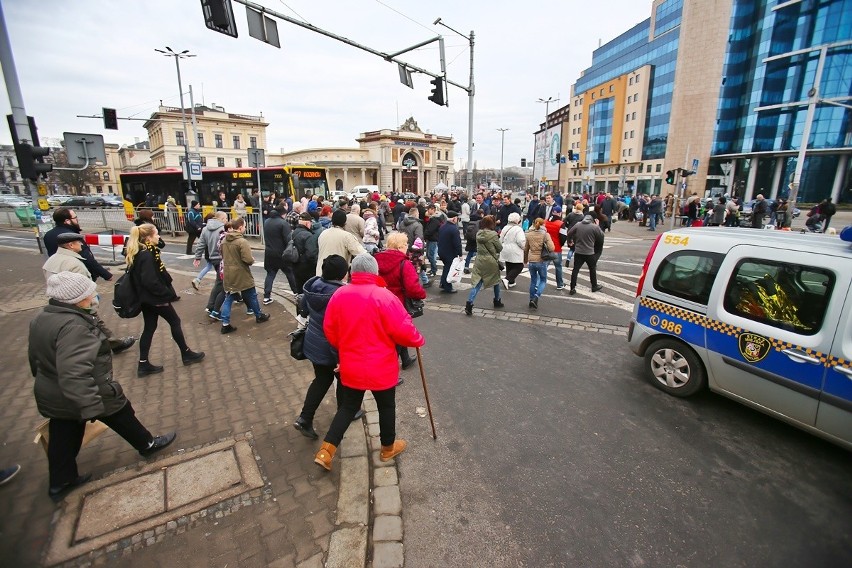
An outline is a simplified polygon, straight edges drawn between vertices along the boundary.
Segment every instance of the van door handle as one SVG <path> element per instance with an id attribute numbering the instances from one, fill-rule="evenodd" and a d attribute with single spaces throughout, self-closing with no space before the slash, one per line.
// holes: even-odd
<path id="1" fill-rule="evenodd" d="M 806 354 L 798 350 L 792 349 L 786 349 L 782 350 L 782 354 L 783 353 L 795 361 L 805 363 L 820 364 L 820 360 L 817 358 Z"/>
<path id="2" fill-rule="evenodd" d="M 852 369 L 846 367 L 842 367 L 838 365 L 837 364 L 834 368 L 836 371 L 847 376 L 848 378 L 852 379 Z"/>

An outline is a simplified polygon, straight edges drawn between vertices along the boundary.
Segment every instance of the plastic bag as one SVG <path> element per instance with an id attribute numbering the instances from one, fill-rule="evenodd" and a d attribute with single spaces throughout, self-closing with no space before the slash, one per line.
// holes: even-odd
<path id="1" fill-rule="evenodd" d="M 450 268 L 447 278 L 447 284 L 453 284 L 461 282 L 464 266 L 464 261 L 462 257 L 456 257 L 453 261 Z"/>

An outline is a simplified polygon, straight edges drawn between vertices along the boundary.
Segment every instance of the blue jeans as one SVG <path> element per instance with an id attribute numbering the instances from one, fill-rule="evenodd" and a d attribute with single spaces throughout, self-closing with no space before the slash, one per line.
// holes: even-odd
<path id="1" fill-rule="evenodd" d="M 205 266 L 206 267 L 202 268 L 196 277 L 196 280 L 200 281 L 203 279 L 207 272 L 214 268 L 214 266 L 211 262 L 207 261 Z"/>
<path id="2" fill-rule="evenodd" d="M 557 259 L 552 262 L 555 268 L 556 282 L 558 287 L 564 287 L 563 272 L 563 256 L 561 252 L 556 252 Z"/>
<path id="3" fill-rule="evenodd" d="M 648 216 L 649 226 L 649 230 L 653 230 L 652 231 L 656 229 L 657 219 L 657 215 L 655 214 L 649 214 Z"/>
<path id="4" fill-rule="evenodd" d="M 474 256 L 475 256 L 477 252 L 476 250 L 472 250 L 467 253 L 465 261 L 464 268 L 469 268 L 470 263 Z"/>
<path id="5" fill-rule="evenodd" d="M 430 266 L 430 271 L 433 275 L 437 274 L 437 255 L 438 241 L 427 241 L 427 246 L 426 253 Z"/>
<path id="6" fill-rule="evenodd" d="M 253 287 L 240 292 L 247 308 L 253 311 L 256 317 L 261 313 L 260 304 L 259 306 L 256 288 Z M 220 312 L 221 320 L 223 325 L 228 325 L 230 322 L 230 315 L 234 297 L 234 293 L 228 293 L 222 305 Z"/>
<path id="7" fill-rule="evenodd" d="M 479 281 L 471 290 L 467 301 L 472 304 L 475 300 L 476 297 L 483 287 L 483 280 L 479 280 Z M 500 301 L 501 297 L 501 287 L 499 283 L 493 287 L 494 289 L 494 297 L 495 301 Z"/>
<path id="8" fill-rule="evenodd" d="M 548 262 L 530 262 L 528 265 L 529 274 L 531 279 L 529 292 L 530 294 L 530 300 L 539 298 L 543 292 L 545 288 L 547 280 L 547 272 Z"/>

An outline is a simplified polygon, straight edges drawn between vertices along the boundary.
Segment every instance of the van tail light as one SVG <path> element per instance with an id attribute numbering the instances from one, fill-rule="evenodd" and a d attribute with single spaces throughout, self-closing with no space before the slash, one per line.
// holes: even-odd
<path id="1" fill-rule="evenodd" d="M 637 297 L 640 296 L 642 290 L 649 265 L 652 258 L 654 254 L 656 248 L 663 234 L 661 232 L 655 239 L 651 247 L 650 248 L 644 263 L 642 271 L 638 282 L 636 294 Z"/>

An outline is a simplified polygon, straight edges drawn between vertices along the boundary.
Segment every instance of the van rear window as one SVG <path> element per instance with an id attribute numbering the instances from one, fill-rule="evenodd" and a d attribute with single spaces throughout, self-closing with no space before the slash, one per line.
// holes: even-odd
<path id="1" fill-rule="evenodd" d="M 720 253 L 693 251 L 676 251 L 666 257 L 660 265 L 655 274 L 653 285 L 656 290 L 690 301 L 706 305 L 724 255 Z"/>
<path id="2" fill-rule="evenodd" d="M 760 259 L 743 259 L 737 265 L 725 293 L 724 308 L 730 313 L 786 330 L 805 335 L 813 335 L 821 329 L 835 281 L 834 273 L 828 269 Z"/>

